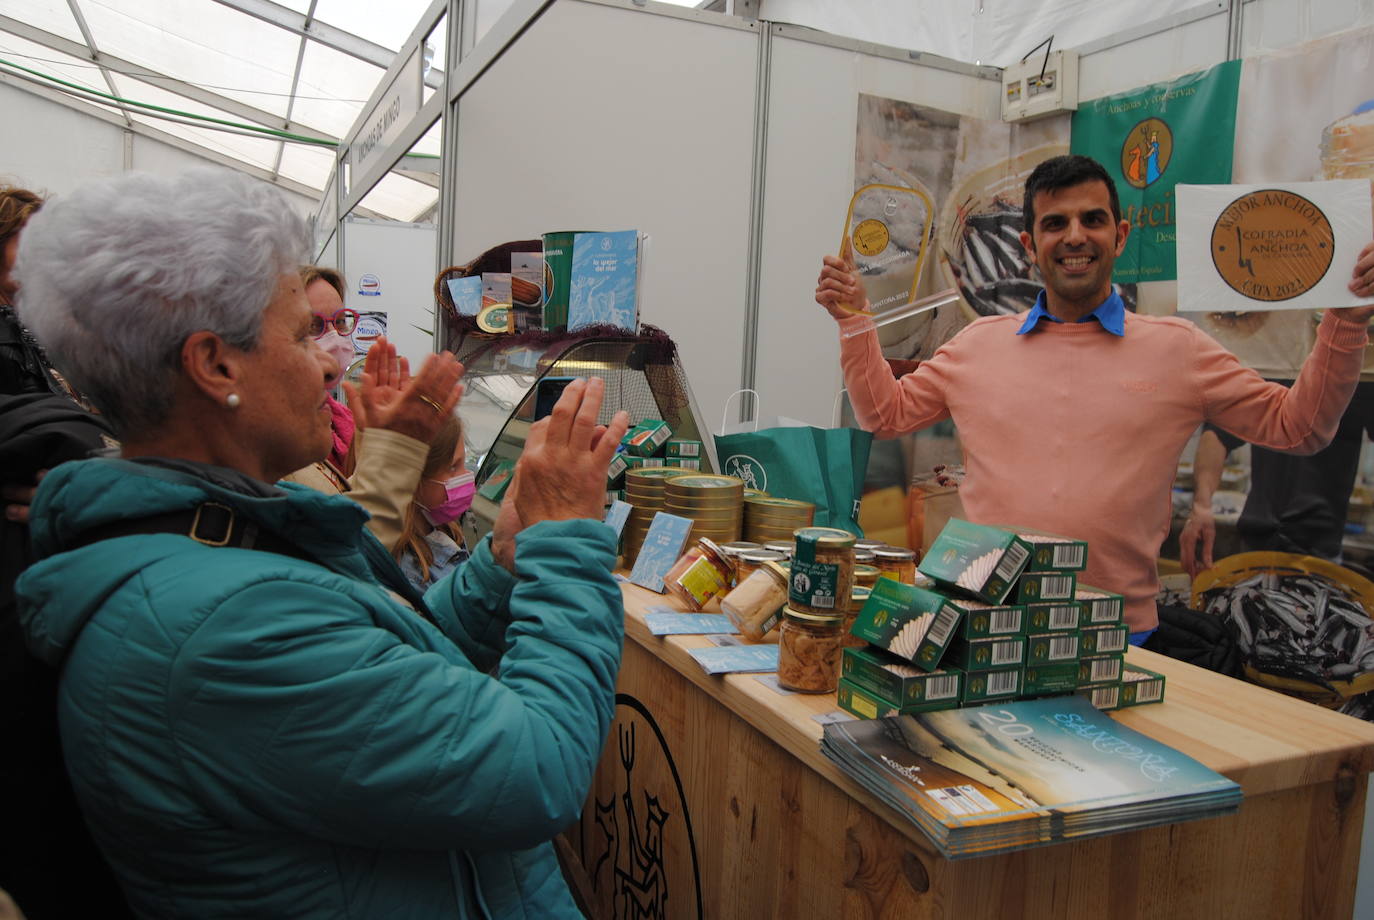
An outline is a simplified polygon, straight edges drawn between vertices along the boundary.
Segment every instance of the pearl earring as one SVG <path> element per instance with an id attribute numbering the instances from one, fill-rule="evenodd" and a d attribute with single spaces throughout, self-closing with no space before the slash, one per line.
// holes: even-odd
<path id="1" fill-rule="evenodd" d="M 226 399 L 226 404 L 229 409 L 237 409 L 241 403 L 241 399 L 237 393 L 229 393 Z"/>

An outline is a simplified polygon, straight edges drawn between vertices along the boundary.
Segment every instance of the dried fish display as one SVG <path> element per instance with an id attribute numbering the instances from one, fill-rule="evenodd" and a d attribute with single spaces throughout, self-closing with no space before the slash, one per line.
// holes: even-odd
<path id="1" fill-rule="evenodd" d="M 972 196 L 961 204 L 952 246 L 943 255 L 964 299 L 980 315 L 1013 314 L 1031 308 L 1042 287 L 1039 277 L 1020 240 L 1023 223 L 1022 204 L 1003 195 L 997 195 L 981 206 Z"/>
<path id="2" fill-rule="evenodd" d="M 1244 655 L 1255 669 L 1271 676 L 1309 682 L 1333 690 L 1332 681 L 1346 682 L 1374 669 L 1374 623 L 1353 591 L 1331 578 L 1315 573 L 1294 570 L 1259 572 L 1234 584 L 1209 588 L 1201 593 L 1201 610 L 1224 619 Z"/>

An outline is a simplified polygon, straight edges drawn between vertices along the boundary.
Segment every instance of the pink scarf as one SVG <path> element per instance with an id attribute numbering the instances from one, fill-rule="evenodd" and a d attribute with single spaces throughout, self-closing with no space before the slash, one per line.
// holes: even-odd
<path id="1" fill-rule="evenodd" d="M 327 400 L 331 413 L 331 430 L 333 438 L 333 448 L 328 459 L 340 469 L 344 469 L 346 457 L 355 433 L 355 422 L 352 412 L 342 403 L 327 395 Z"/>

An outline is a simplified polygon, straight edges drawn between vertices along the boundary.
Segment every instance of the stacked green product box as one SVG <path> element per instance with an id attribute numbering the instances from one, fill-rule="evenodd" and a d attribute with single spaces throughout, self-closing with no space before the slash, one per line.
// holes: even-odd
<path id="1" fill-rule="evenodd" d="M 1124 658 L 1129 639 L 1128 627 L 1124 625 L 1124 601 L 1122 596 L 1080 583 L 1076 589 L 1075 599 L 1083 608 L 1082 633 L 1085 646 L 1080 663 L 1079 687 L 1101 709 L 1116 709 L 1120 704 L 1120 689 L 1124 672 Z"/>
<path id="2" fill-rule="evenodd" d="M 843 649 L 841 682 L 895 711 L 905 713 L 923 712 L 957 707 L 962 687 L 962 674 L 941 670 L 930 672 L 913 667 L 910 663 L 876 647 Z"/>
<path id="3" fill-rule="evenodd" d="M 1000 604 L 1007 598 L 1030 558 L 1032 548 L 1013 533 L 1000 528 L 972 524 L 957 518 L 951 518 L 924 555 L 919 565 L 919 571 L 943 586 L 992 604 Z"/>
<path id="4" fill-rule="evenodd" d="M 872 588 L 867 601 L 857 614 L 851 629 L 853 635 L 890 652 L 926 671 L 936 670 L 960 620 L 961 612 L 956 606 L 950 605 L 944 596 L 932 590 L 914 587 L 888 578 L 880 578 Z"/>
<path id="5" fill-rule="evenodd" d="M 1163 674 L 1135 666 L 1130 666 L 1125 669 L 1121 683 L 1121 699 L 1120 704 L 1122 708 L 1159 702 L 1164 699 L 1165 678 Z"/>
<path id="6" fill-rule="evenodd" d="M 919 588 L 882 578 L 855 620 L 852 633 L 872 644 L 867 648 L 844 650 L 839 697 L 843 709 L 866 718 L 944 708 L 1022 697 L 1081 692 L 1101 709 L 1141 704 L 1162 699 L 1164 676 L 1143 669 L 1123 667 L 1128 637 L 1122 596 L 1077 583 L 1088 554 L 1087 542 L 1040 532 L 986 527 L 953 518 L 923 557 L 917 579 L 933 581 L 933 587 Z"/>
<path id="7" fill-rule="evenodd" d="M 660 449 L 671 436 L 672 432 L 666 422 L 658 419 L 644 419 L 624 435 L 621 442 L 628 453 L 637 457 L 649 458 L 657 455 Z M 653 465 L 664 465 L 661 462 Z"/>

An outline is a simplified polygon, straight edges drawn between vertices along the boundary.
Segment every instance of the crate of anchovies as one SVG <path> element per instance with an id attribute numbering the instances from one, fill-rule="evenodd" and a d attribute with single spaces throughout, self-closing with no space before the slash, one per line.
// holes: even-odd
<path id="1" fill-rule="evenodd" d="M 1032 551 L 1026 570 L 1030 572 L 1076 572 L 1085 569 L 1087 561 L 1088 546 L 1086 541 L 1052 534 L 1041 531 L 1021 528 L 1012 528 L 1020 539 L 1031 545 Z"/>
<path id="2" fill-rule="evenodd" d="M 1124 653 L 1127 647 L 1129 634 L 1127 625 L 1105 626 L 1085 627 L 1080 631 L 1081 639 L 1080 646 L 1082 655 L 1086 656 Z"/>
<path id="3" fill-rule="evenodd" d="M 1121 684 L 1122 688 L 1121 701 L 1121 708 L 1163 702 L 1165 686 L 1165 675 L 1133 665 L 1126 668 L 1122 676 Z"/>
<path id="4" fill-rule="evenodd" d="M 1078 659 L 1078 676 L 1077 683 L 1079 687 L 1089 687 L 1098 685 L 1119 683 L 1123 678 L 1124 654 L 1115 655 L 1083 656 Z"/>
<path id="5" fill-rule="evenodd" d="M 956 639 L 951 643 L 941 665 L 960 668 L 966 672 L 1004 668 L 1024 664 L 1026 652 L 1026 638 L 1020 636 L 978 639 Z"/>
<path id="6" fill-rule="evenodd" d="M 1012 599 L 1015 603 L 1026 604 L 1060 601 L 1071 601 L 1075 600 L 1076 577 L 1075 573 L 1056 572 L 1029 572 L 1021 575 L 1017 580 L 1012 593 Z"/>
<path id="7" fill-rule="evenodd" d="M 1095 708 L 1104 711 L 1109 711 L 1121 708 L 1122 690 L 1122 685 L 1118 683 L 1089 687 L 1081 687 L 1075 691 L 1076 695 L 1086 697 Z"/>
<path id="8" fill-rule="evenodd" d="M 954 588 L 992 604 L 1001 604 L 1011 592 L 1017 578 L 1023 572 L 1031 553 L 1030 546 L 1011 532 L 1000 528 L 974 524 L 957 518 L 951 518 L 927 550 L 918 567 L 919 571 L 942 585 Z"/>
<path id="9" fill-rule="evenodd" d="M 853 684 L 889 701 L 902 712 L 918 712 L 938 708 L 943 703 L 945 708 L 956 706 L 960 696 L 962 674 L 945 670 L 925 671 L 914 667 L 908 662 L 879 648 L 870 646 L 845 648 L 842 653 L 841 676 Z"/>
<path id="10" fill-rule="evenodd" d="M 1076 632 L 1038 634 L 1027 638 L 1027 649 L 1026 660 L 1027 664 L 1047 664 L 1065 662 L 1076 662 L 1080 654 L 1080 634 Z"/>
<path id="11" fill-rule="evenodd" d="M 1010 699 L 1019 695 L 1021 691 L 1023 672 L 1021 667 L 994 670 L 969 672 L 964 675 L 964 688 L 961 698 L 961 706 L 975 705 L 990 701 Z"/>
<path id="12" fill-rule="evenodd" d="M 1022 605 L 992 604 L 982 601 L 946 595 L 949 604 L 962 610 L 961 624 L 957 633 L 960 638 L 973 639 L 1024 635 L 1026 610 Z"/>
<path id="13" fill-rule="evenodd" d="M 1072 692 L 1078 687 L 1079 665 L 1078 661 L 1069 661 L 1046 664 L 1027 664 L 1024 670 L 1022 696 L 1036 696 Z"/>
<path id="14" fill-rule="evenodd" d="M 892 579 L 880 578 L 871 589 L 868 599 L 860 610 L 850 630 L 853 635 L 889 651 L 927 671 L 935 671 L 952 638 L 961 616 L 959 609 L 950 605 L 944 596 L 934 591 L 900 583 Z"/>
<path id="15" fill-rule="evenodd" d="M 1076 632 L 1083 624 L 1085 611 L 1083 605 L 1075 601 L 1026 604 L 1027 615 L 1025 632 L 1029 636 L 1046 633 Z"/>
<path id="16" fill-rule="evenodd" d="M 1076 587 L 1075 600 L 1085 606 L 1084 626 L 1093 626 L 1116 625 L 1123 622 L 1124 612 L 1124 599 L 1122 595 L 1106 591 L 1102 589 L 1079 583 Z"/>

